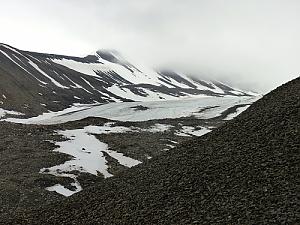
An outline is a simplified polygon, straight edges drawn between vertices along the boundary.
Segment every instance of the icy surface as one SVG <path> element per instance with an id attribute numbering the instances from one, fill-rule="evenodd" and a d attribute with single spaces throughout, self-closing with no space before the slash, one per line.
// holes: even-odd
<path id="1" fill-rule="evenodd" d="M 176 118 L 194 116 L 200 119 L 207 119 L 214 118 L 218 116 L 227 109 L 233 106 L 241 104 L 250 104 L 258 99 L 255 97 L 203 97 L 201 98 L 192 98 L 179 100 L 165 101 L 141 102 L 129 102 L 111 103 L 99 105 L 79 105 L 73 106 L 62 111 L 46 113 L 37 117 L 26 119 L 16 119 L 12 118 L 6 120 L 12 122 L 30 124 L 58 124 L 83 119 L 89 117 L 100 117 L 113 120 L 126 121 L 144 121 L 157 119 Z M 135 110 L 136 106 L 142 106 L 147 108 L 147 110 Z"/>

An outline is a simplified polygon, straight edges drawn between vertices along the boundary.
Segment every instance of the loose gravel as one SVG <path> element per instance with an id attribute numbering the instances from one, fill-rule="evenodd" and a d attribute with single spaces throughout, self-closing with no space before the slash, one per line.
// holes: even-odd
<path id="1" fill-rule="evenodd" d="M 135 167 L 119 173 L 115 176 L 58 203 L 53 203 L 37 208 L 32 207 L 30 212 L 18 212 L 11 218 L 5 218 L 4 224 L 153 224 L 300 224 L 300 173 L 299 169 L 300 161 L 300 133 L 300 77 L 273 91 L 255 103 L 238 117 L 210 133 L 182 144 L 178 147 Z"/>

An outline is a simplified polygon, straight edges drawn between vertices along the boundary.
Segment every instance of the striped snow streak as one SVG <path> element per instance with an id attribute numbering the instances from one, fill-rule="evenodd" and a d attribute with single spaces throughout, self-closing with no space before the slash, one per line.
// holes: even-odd
<path id="1" fill-rule="evenodd" d="M 50 80 L 53 84 L 60 88 L 69 89 L 69 87 L 67 87 L 61 84 L 54 79 L 50 76 L 48 75 L 43 71 L 34 63 L 30 60 L 27 62 L 35 69 L 40 73 Z"/>
<path id="2" fill-rule="evenodd" d="M 22 66 L 13 59 L 6 53 L 4 51 L 0 50 L 0 52 L 13 62 L 15 64 L 25 71 L 30 74 L 30 72 L 29 72 Z"/>

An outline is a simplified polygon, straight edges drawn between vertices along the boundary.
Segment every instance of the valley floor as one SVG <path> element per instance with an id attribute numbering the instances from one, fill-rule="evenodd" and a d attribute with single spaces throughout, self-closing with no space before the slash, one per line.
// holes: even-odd
<path id="1" fill-rule="evenodd" d="M 141 163 L 145 163 L 153 157 L 159 157 L 163 153 L 177 146 L 182 145 L 190 139 L 204 134 L 220 126 L 227 120 L 242 112 L 254 99 L 243 102 L 226 103 L 223 107 L 212 107 L 216 103 L 212 102 L 200 108 L 192 102 L 187 104 L 194 104 L 194 112 L 190 108 L 171 106 L 175 103 L 165 103 L 164 107 L 155 103 L 124 103 L 125 107 L 130 107 L 127 115 L 137 115 L 129 118 L 123 111 L 123 121 L 110 119 L 116 118 L 110 110 L 106 112 L 111 118 L 92 117 L 94 112 L 100 112 L 100 116 L 104 116 L 105 112 L 90 106 L 81 106 L 74 111 L 51 114 L 45 114 L 44 119 L 40 117 L 29 119 L 6 119 L 10 121 L 28 123 L 34 121 L 38 124 L 27 124 L 13 123 L 2 120 L 0 126 L 0 215 L 4 216 L 8 214 L 31 209 L 33 207 L 61 200 L 94 184 Z M 157 114 L 160 107 L 161 112 L 165 112 L 164 116 Z M 122 111 L 119 106 L 111 109 Z M 108 107 L 108 105 L 100 105 L 95 107 Z M 162 118 L 170 116 L 174 118 Z"/>

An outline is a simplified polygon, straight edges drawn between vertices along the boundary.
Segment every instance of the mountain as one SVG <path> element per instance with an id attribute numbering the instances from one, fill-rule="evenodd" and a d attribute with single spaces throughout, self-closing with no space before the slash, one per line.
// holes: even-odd
<path id="1" fill-rule="evenodd" d="M 300 220 L 299 188 L 300 142 L 300 119 L 300 77 L 271 92 L 253 104 L 241 115 L 210 133 L 183 143 L 165 153 L 146 162 L 98 183 L 92 188 L 87 189 L 63 201 L 20 213 L 13 218 L 5 220 L 6 224 L 298 224 Z"/>
<path id="2" fill-rule="evenodd" d="M 235 89 L 216 81 L 199 80 L 171 71 L 155 71 L 129 62 L 116 51 L 102 50 L 83 58 L 23 51 L 4 44 L 0 44 L 0 203 L 0 223 L 17 212 L 30 210 L 37 205 L 58 202 L 122 172 L 143 163 L 147 164 L 153 157 L 164 157 L 165 152 L 195 137 L 203 135 L 215 129 L 241 113 L 261 96 Z"/>
<path id="3" fill-rule="evenodd" d="M 144 101 L 165 100 L 173 100 L 186 97 L 213 96 L 248 96 L 252 93 L 243 92 L 216 81 L 211 81 L 199 80 L 171 71 L 156 71 L 132 64 L 127 61 L 115 51 L 98 51 L 94 54 L 83 57 L 75 57 L 51 54 L 38 53 L 20 50 L 5 44 L 0 44 L 0 108 L 7 110 L 17 111 L 29 115 L 35 115 L 50 111 L 56 111 L 64 109 L 76 103 L 86 104 L 116 102 Z"/>

